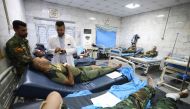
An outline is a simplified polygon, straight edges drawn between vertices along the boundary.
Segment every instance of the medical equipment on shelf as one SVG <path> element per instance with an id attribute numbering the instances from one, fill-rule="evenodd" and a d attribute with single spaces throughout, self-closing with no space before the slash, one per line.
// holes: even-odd
<path id="1" fill-rule="evenodd" d="M 183 74 L 189 75 L 190 73 L 189 65 L 187 68 L 187 66 L 188 62 L 186 61 L 174 58 L 169 58 L 167 59 L 166 59 L 164 63 L 165 63 L 165 65 L 163 69 L 162 73 L 160 77 L 160 81 L 156 84 L 160 85 L 164 85 L 176 90 L 180 91 L 180 88 L 173 86 L 167 83 L 166 82 L 164 78 L 164 76 L 166 76 L 173 79 L 180 81 L 183 81 L 189 84 L 189 82 L 187 81 L 185 81 L 176 77 L 175 77 L 170 74 L 180 74 L 178 73 L 185 75 Z M 185 79 L 184 77 L 183 79 Z"/>

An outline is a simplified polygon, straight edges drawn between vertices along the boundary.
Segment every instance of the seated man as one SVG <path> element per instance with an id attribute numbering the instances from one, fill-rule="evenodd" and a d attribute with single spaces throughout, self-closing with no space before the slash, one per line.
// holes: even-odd
<path id="1" fill-rule="evenodd" d="M 43 58 L 40 58 L 38 57 L 33 59 L 33 66 L 35 69 L 40 71 L 46 75 L 52 80 L 59 83 L 67 85 L 74 85 L 75 82 L 79 83 L 81 82 L 85 82 L 94 79 L 98 77 L 106 74 L 116 70 L 117 69 L 121 67 L 121 64 L 115 67 L 109 67 L 93 66 L 85 66 L 77 68 L 72 66 L 70 66 L 67 64 L 51 64 L 47 59 Z"/>
<path id="2" fill-rule="evenodd" d="M 157 48 L 155 45 L 152 50 L 148 51 L 143 55 L 140 57 L 152 57 L 152 58 L 157 56 L 158 55 L 158 51 L 157 50 L 156 52 Z"/>
<path id="3" fill-rule="evenodd" d="M 153 82 L 152 78 L 149 77 L 148 80 L 148 85 L 145 87 L 141 89 L 135 93 L 131 95 L 127 98 L 117 104 L 113 107 L 102 108 L 105 109 L 146 109 L 146 106 L 149 100 L 154 96 L 155 92 L 155 90 L 153 86 Z M 156 105 L 151 107 L 151 109 L 177 109 L 176 100 L 181 99 L 179 98 L 184 98 L 188 96 L 188 91 L 187 89 L 183 91 L 178 93 L 170 93 L 166 94 L 166 98 L 159 99 Z M 64 104 L 62 99 L 59 93 L 55 92 L 51 92 L 46 99 L 41 105 L 40 109 L 67 109 L 65 104 Z"/>
<path id="4" fill-rule="evenodd" d="M 133 45 L 126 50 L 123 50 L 122 53 L 135 53 L 136 51 L 136 44 L 131 44 Z"/>

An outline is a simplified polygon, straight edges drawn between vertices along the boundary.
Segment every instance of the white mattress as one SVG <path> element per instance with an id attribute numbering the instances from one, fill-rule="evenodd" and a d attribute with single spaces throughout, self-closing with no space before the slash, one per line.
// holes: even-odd
<path id="1" fill-rule="evenodd" d="M 187 65 L 187 61 L 183 61 L 171 59 L 167 59 L 166 61 L 165 59 L 165 63 L 169 63 L 182 66 L 186 67 Z"/>
<path id="2" fill-rule="evenodd" d="M 134 57 L 130 57 L 130 60 L 139 62 L 144 63 L 150 63 L 161 62 L 162 58 L 156 58 L 158 57 L 154 58 L 142 58 Z"/>

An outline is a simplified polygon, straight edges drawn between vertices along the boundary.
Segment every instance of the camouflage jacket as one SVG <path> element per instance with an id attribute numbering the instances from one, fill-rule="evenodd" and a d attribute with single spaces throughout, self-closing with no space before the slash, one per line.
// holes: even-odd
<path id="1" fill-rule="evenodd" d="M 16 68 L 25 67 L 27 66 L 29 62 L 31 62 L 32 57 L 31 59 L 31 57 L 30 48 L 28 44 L 28 40 L 24 38 L 19 37 L 15 35 L 12 38 L 7 41 L 6 46 L 6 53 L 11 62 Z"/>

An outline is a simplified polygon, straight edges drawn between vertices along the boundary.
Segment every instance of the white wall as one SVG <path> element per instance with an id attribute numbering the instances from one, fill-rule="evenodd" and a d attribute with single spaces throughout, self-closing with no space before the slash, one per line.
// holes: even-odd
<path id="1" fill-rule="evenodd" d="M 7 22 L 4 9 L 2 0 L 0 2 L 0 20 L 1 24 L 0 29 L 0 50 L 3 55 L 4 58 L 0 59 L 0 73 L 2 73 L 8 66 L 5 56 L 5 54 L 4 50 L 6 41 L 10 38 L 9 35 L 8 29 Z"/>
<path id="2" fill-rule="evenodd" d="M 10 33 L 12 35 L 14 35 L 14 31 L 12 27 L 12 22 L 15 20 L 20 20 L 25 22 L 26 21 L 25 16 L 24 8 L 23 4 L 23 0 L 5 0 L 6 2 L 6 3 L 8 14 L 10 25 L 10 30 L 11 28 Z"/>
<path id="3" fill-rule="evenodd" d="M 138 46 L 143 47 L 146 51 L 150 49 L 155 45 L 158 46 L 159 54 L 163 56 L 167 54 L 172 51 L 172 47 L 173 47 L 176 36 L 176 33 L 180 32 L 179 37 L 179 38 L 176 45 L 174 53 L 180 55 L 190 55 L 190 42 L 188 43 L 183 43 L 189 41 L 190 41 L 190 4 L 184 4 L 186 5 L 181 5 L 173 7 L 171 9 L 170 17 L 169 17 L 164 40 L 160 39 L 163 37 L 164 29 L 166 23 L 167 15 L 169 11 L 169 8 L 159 10 L 140 14 L 122 18 L 121 25 L 121 35 L 119 38 L 119 42 L 121 46 L 125 46 L 126 47 L 130 46 L 130 42 L 133 35 L 135 34 L 139 34 L 141 38 L 140 38 L 138 42 Z M 162 14 L 166 16 L 161 18 L 159 18 L 155 16 L 160 15 Z"/>
<path id="4" fill-rule="evenodd" d="M 21 20 L 25 22 L 25 15 L 24 11 L 23 0 L 5 0 L 7 5 L 8 13 L 10 22 L 12 22 L 14 20 Z"/>
<path id="5" fill-rule="evenodd" d="M 14 32 L 11 26 L 13 25 L 10 25 L 11 29 L 9 30 L 7 21 L 5 12 L 2 0 L 0 2 L 0 20 L 1 24 L 0 29 L 0 49 L 3 54 L 4 58 L 2 59 L 0 59 L 0 73 L 6 69 L 9 65 L 7 62 L 7 61 L 5 57 L 6 55 L 4 50 L 6 42 L 13 36 Z M 8 13 L 8 16 L 10 24 L 12 24 L 12 21 L 15 20 L 20 20 L 25 21 L 25 17 L 24 13 L 23 2 L 22 0 L 5 0 L 6 5 Z"/>
<path id="6" fill-rule="evenodd" d="M 49 13 L 48 15 L 49 8 L 57 9 L 60 13 L 60 17 L 58 18 L 59 20 L 72 21 L 76 22 L 76 31 L 78 31 L 82 36 L 82 32 L 84 28 L 88 29 L 92 29 L 92 32 L 93 42 L 95 42 L 95 24 L 97 24 L 104 25 L 105 19 L 110 18 L 110 26 L 116 27 L 120 28 L 120 17 L 117 17 L 109 15 L 103 14 L 96 12 L 85 10 L 68 6 L 61 5 L 57 4 L 49 3 L 44 1 L 36 0 L 28 0 L 24 1 L 25 10 L 27 22 L 29 26 L 29 39 L 31 39 L 33 44 L 36 43 L 37 39 L 35 28 L 35 19 L 33 19 L 33 17 L 48 18 L 49 18 Z M 94 17 L 97 19 L 94 21 L 89 20 L 89 17 Z M 120 34 L 120 29 L 118 29 L 117 36 L 121 35 Z M 34 47 L 34 45 L 30 45 L 33 47 Z"/>
<path id="7" fill-rule="evenodd" d="M 131 39 L 134 34 L 139 34 L 141 38 L 139 39 L 138 46 L 141 46 L 147 51 L 154 45 L 158 46 L 158 49 L 161 55 L 165 55 L 171 52 L 175 39 L 176 33 L 179 32 L 180 34 L 174 53 L 185 55 L 190 53 L 189 48 L 190 50 L 190 43 L 183 43 L 190 40 L 190 4 L 188 4 L 172 7 L 171 12 L 166 30 L 165 38 L 166 39 L 162 40 L 164 28 L 166 22 L 166 18 L 169 10 L 169 8 L 159 10 L 140 14 L 122 18 L 110 15 L 100 13 L 67 6 L 56 4 L 46 2 L 38 0 L 24 0 L 24 4 L 22 0 L 6 0 L 10 22 L 12 23 L 13 20 L 17 19 L 25 21 L 25 18 L 28 25 L 28 33 L 29 31 L 28 40 L 29 38 L 32 49 L 37 41 L 35 22 L 34 17 L 45 18 L 49 18 L 49 8 L 53 8 L 59 10 L 60 14 L 59 20 L 72 21 L 76 22 L 76 30 L 82 35 L 83 30 L 84 28 L 88 29 L 92 29 L 93 42 L 95 42 L 95 25 L 97 24 L 104 25 L 105 19 L 110 18 L 110 26 L 118 27 L 117 38 L 116 46 L 129 47 Z M 160 18 L 155 17 L 160 14 L 164 14 L 166 17 Z M 95 22 L 88 19 L 89 17 L 94 17 L 96 18 Z M 15 32 L 11 32 L 11 36 Z"/>

